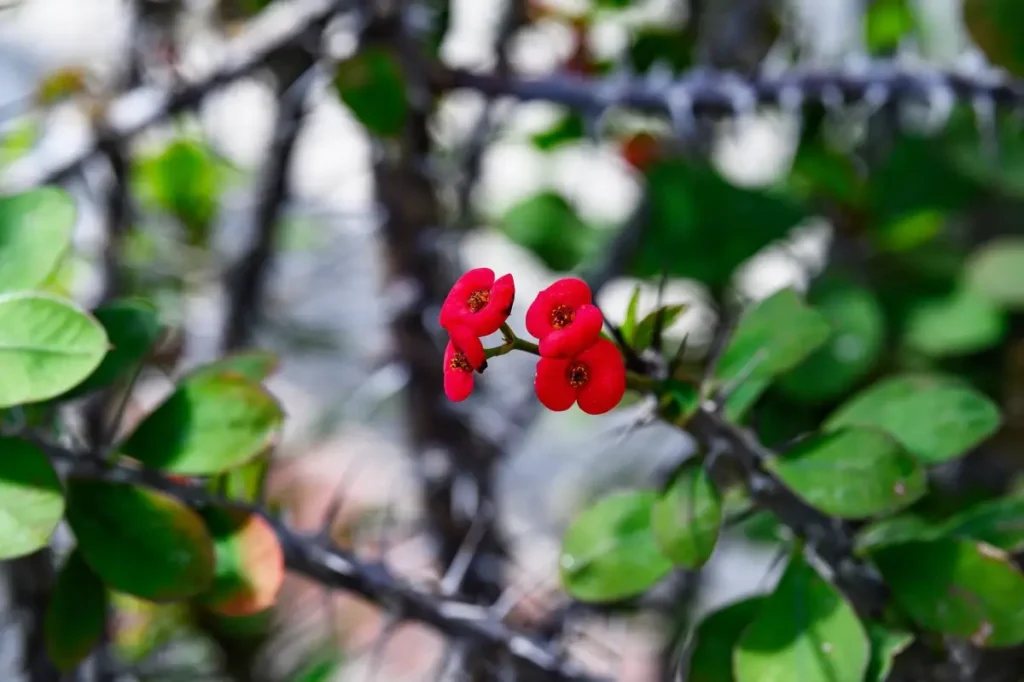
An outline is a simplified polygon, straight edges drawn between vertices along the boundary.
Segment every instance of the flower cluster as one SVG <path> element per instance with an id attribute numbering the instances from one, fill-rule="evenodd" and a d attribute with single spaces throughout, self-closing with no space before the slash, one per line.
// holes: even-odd
<path id="1" fill-rule="evenodd" d="M 489 268 L 477 268 L 464 274 L 454 286 L 442 305 L 440 323 L 450 336 L 444 356 L 444 390 L 449 399 L 460 402 L 472 393 L 475 373 L 485 370 L 487 358 L 519 349 L 539 355 L 534 385 L 536 394 L 543 405 L 554 411 L 564 411 L 576 403 L 586 414 L 606 413 L 619 403 L 626 389 L 626 372 L 623 358 L 617 346 L 602 335 L 603 315 L 593 303 L 590 288 L 581 279 L 562 278 L 540 293 L 527 309 L 526 330 L 539 341 L 537 345 L 517 338 L 506 323 L 513 305 L 515 290 L 511 274 L 497 278 Z M 484 349 L 481 338 L 500 330 L 504 333 L 504 344 L 494 349 Z"/>

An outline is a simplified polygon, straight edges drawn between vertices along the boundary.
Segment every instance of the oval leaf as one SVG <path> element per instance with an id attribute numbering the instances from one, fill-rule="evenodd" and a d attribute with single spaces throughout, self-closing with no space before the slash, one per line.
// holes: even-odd
<path id="1" fill-rule="evenodd" d="M 57 475 L 46 456 L 34 446 L 24 441 L 9 437 L 0 437 L 0 559 L 8 559 L 28 554 L 45 546 L 64 514 L 65 502 L 62 489 Z"/>
<path id="2" fill-rule="evenodd" d="M 1010 497 L 984 502 L 954 516 L 942 528 L 943 533 L 950 536 L 970 538 L 981 541 L 1008 552 L 1017 553 L 1024 549 L 1024 497 Z"/>
<path id="3" fill-rule="evenodd" d="M 941 376 L 912 374 L 893 377 L 879 382 L 857 394 L 829 417 L 825 425 L 828 430 L 859 426 L 879 429 L 890 434 L 908 450 L 926 464 L 940 463 L 961 455 L 986 439 L 998 429 L 1001 419 L 997 405 L 975 390 L 952 379 Z"/>
<path id="4" fill-rule="evenodd" d="M 871 555 L 891 590 L 895 600 L 912 620 L 922 627 L 937 632 L 970 639 L 976 646 L 1002 647 L 1024 643 L 1024 578 L 1003 552 L 985 543 L 948 538 L 925 542 L 916 542 L 884 547 Z"/>
<path id="5" fill-rule="evenodd" d="M 249 616 L 263 611 L 273 605 L 284 578 L 284 558 L 282 549 L 274 530 L 262 516 L 239 510 L 208 508 L 201 512 L 215 544 L 216 554 L 216 572 L 213 587 L 202 599 L 204 604 L 221 615 L 232 617 Z"/>
<path id="6" fill-rule="evenodd" d="M 865 429 L 844 429 L 810 438 L 767 462 L 767 467 L 779 477 L 785 485 L 810 505 L 827 514 L 843 518 L 856 519 L 893 513 L 917 501 L 926 493 L 926 478 L 924 468 L 891 437 L 880 431 Z"/>
<path id="7" fill-rule="evenodd" d="M 733 657 L 735 649 L 743 633 L 758 614 L 765 602 L 765 597 L 756 596 L 733 603 L 710 614 L 702 620 L 696 631 L 694 647 L 689 664 L 689 675 L 685 678 L 690 682 L 734 682 Z"/>
<path id="8" fill-rule="evenodd" d="M 237 352 L 219 359 L 211 363 L 197 367 L 188 372 L 186 376 L 191 379 L 201 375 L 225 373 L 234 373 L 254 383 L 260 383 L 267 379 L 277 368 L 279 363 L 277 356 L 269 351 L 255 350 Z"/>
<path id="9" fill-rule="evenodd" d="M 273 444 L 283 422 L 283 414 L 277 402 L 260 386 L 234 372 L 229 371 L 220 373 L 204 372 L 185 377 L 174 392 L 144 420 L 120 448 L 121 452 L 153 468 L 184 475 L 202 475 L 222 472 L 245 463 Z"/>
<path id="10" fill-rule="evenodd" d="M 76 219 L 75 199 L 65 190 L 54 187 L 45 187 L 13 195 L 0 197 L 0 292 L 20 291 L 38 288 L 53 273 L 69 248 L 72 230 Z"/>
<path id="11" fill-rule="evenodd" d="M 370 133 L 382 136 L 396 136 L 401 132 L 408 114 L 408 100 L 406 96 L 405 78 L 400 60 L 389 50 L 383 47 L 369 46 L 338 64 L 334 83 L 341 99 L 359 122 L 365 126 Z"/>
<path id="12" fill-rule="evenodd" d="M 79 384 L 95 370 L 108 350 L 108 342 L 105 332 L 98 322 L 72 303 L 46 294 L 30 293 L 0 294 L 0 408 L 19 404 L 43 401 L 60 395 Z"/>
<path id="13" fill-rule="evenodd" d="M 903 544 L 914 541 L 923 541 L 935 539 L 943 536 L 944 532 L 940 524 L 913 513 L 905 513 L 877 521 L 865 527 L 859 531 L 855 539 L 855 552 L 862 556 L 869 554 L 882 547 Z"/>
<path id="14" fill-rule="evenodd" d="M 655 503 L 652 510 L 651 525 L 655 540 L 663 553 L 679 566 L 692 569 L 700 567 L 710 558 L 718 538 L 722 521 L 722 508 L 720 495 L 709 478 L 705 468 L 697 462 L 681 469 L 668 488 Z"/>
<path id="15" fill-rule="evenodd" d="M 111 302 L 94 310 L 95 317 L 102 325 L 112 346 L 98 367 L 70 393 L 69 397 L 83 395 L 97 389 L 106 387 L 141 363 L 160 337 L 162 330 L 155 306 L 145 301 L 132 299 Z"/>
<path id="16" fill-rule="evenodd" d="M 871 658 L 865 682 L 886 682 L 892 669 L 895 657 L 907 648 L 913 641 L 913 635 L 906 632 L 894 631 L 875 623 L 869 623 L 868 632 L 871 645 Z"/>
<path id="17" fill-rule="evenodd" d="M 799 553 L 794 553 L 785 572 L 753 622 L 743 635 L 735 652 L 733 661 L 737 682 L 763 682 L 767 680 L 792 680 L 796 674 L 801 682 L 863 682 L 870 658 L 870 648 L 867 635 L 855 612 L 840 593 L 814 570 Z"/>
<path id="18" fill-rule="evenodd" d="M 1007 308 L 1016 309 L 1024 307 L 1024 237 L 1005 237 L 991 241 L 970 255 L 965 265 L 965 276 L 968 287 L 992 301 Z"/>
<path id="19" fill-rule="evenodd" d="M 651 530 L 651 512 L 657 497 L 654 492 L 627 492 L 608 496 L 587 509 L 575 519 L 565 535 L 560 562 L 562 580 L 566 590 L 577 599 L 589 602 L 614 601 L 638 595 L 656 583 L 671 570 L 672 564 L 659 550 Z"/>
<path id="20" fill-rule="evenodd" d="M 921 299 L 914 302 L 905 319 L 904 342 L 910 348 L 930 357 L 945 357 L 969 354 L 981 351 L 1001 341 L 1008 330 L 1008 321 L 1005 311 L 979 293 L 966 289 L 956 291 L 944 297 Z"/>
<path id="21" fill-rule="evenodd" d="M 155 602 L 180 600 L 203 592 L 209 588 L 214 576 L 215 556 L 213 542 L 200 516 L 174 498 L 164 494 L 121 483 L 73 480 L 68 487 L 67 518 L 86 561 L 112 589 Z"/>
<path id="22" fill-rule="evenodd" d="M 92 651 L 104 633 L 107 615 L 108 597 L 105 585 L 100 578 L 88 565 L 76 548 L 68 557 L 57 578 L 45 616 L 45 636 L 48 653 L 59 670 L 67 672 L 79 665 Z"/>

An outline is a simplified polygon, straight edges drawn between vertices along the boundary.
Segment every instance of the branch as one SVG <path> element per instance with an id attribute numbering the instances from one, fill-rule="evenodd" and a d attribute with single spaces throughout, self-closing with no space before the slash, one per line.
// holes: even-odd
<path id="1" fill-rule="evenodd" d="M 173 482 L 157 471 L 123 465 L 112 465 L 87 453 L 76 452 L 37 441 L 36 445 L 72 477 L 143 486 L 169 495 L 194 507 L 217 505 L 259 514 L 271 525 L 284 552 L 287 568 L 328 588 L 343 590 L 357 594 L 397 617 L 430 625 L 451 638 L 495 648 L 541 678 L 563 682 L 608 682 L 603 678 L 591 675 L 572 662 L 564 660 L 549 647 L 507 626 L 488 608 L 418 590 L 397 577 L 383 561 L 364 562 L 319 534 L 306 534 L 295 530 L 260 506 L 227 500 L 214 495 L 202 486 Z"/>

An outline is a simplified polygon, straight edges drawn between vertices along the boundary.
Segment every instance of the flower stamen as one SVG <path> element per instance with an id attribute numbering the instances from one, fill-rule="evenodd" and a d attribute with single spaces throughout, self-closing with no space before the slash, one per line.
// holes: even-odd
<path id="1" fill-rule="evenodd" d="M 458 371 L 473 372 L 472 367 L 465 356 L 461 351 L 457 351 L 452 357 L 449 363 L 449 368 L 454 371 Z"/>
<path id="2" fill-rule="evenodd" d="M 474 292 L 468 297 L 467 302 L 469 309 L 472 313 L 476 313 L 486 306 L 490 299 L 490 290 L 479 290 Z"/>
<path id="3" fill-rule="evenodd" d="M 572 323 L 575 317 L 575 310 L 565 305 L 560 305 L 552 310 L 550 317 L 551 325 L 557 329 L 563 329 Z"/>
<path id="4" fill-rule="evenodd" d="M 575 363 L 568 368 L 567 375 L 569 384 L 574 388 L 579 388 L 586 384 L 589 378 L 588 372 L 586 366 L 578 363 Z"/>

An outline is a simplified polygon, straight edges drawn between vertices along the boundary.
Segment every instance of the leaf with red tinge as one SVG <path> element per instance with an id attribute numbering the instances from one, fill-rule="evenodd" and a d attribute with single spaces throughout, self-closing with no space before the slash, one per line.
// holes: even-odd
<path id="1" fill-rule="evenodd" d="M 174 601 L 200 594 L 208 589 L 213 581 L 215 558 L 213 542 L 200 516 L 175 498 L 165 494 L 121 483 L 72 479 L 68 484 L 67 518 L 85 560 L 110 588 L 154 602 Z"/>
<path id="2" fill-rule="evenodd" d="M 245 616 L 262 612 L 273 605 L 284 578 L 284 558 L 282 549 L 273 528 L 259 515 L 237 510 L 218 508 L 206 508 L 202 515 L 214 540 L 216 551 L 216 569 L 213 588 L 200 599 L 210 609 L 222 615 L 234 617 Z"/>
<path id="3" fill-rule="evenodd" d="M 47 650 L 50 658 L 60 671 L 69 671 L 81 663 L 91 652 L 101 637 L 105 628 L 108 602 L 107 590 L 102 580 L 87 564 L 77 548 L 68 557 L 58 577 L 47 608 L 44 627 Z"/>

